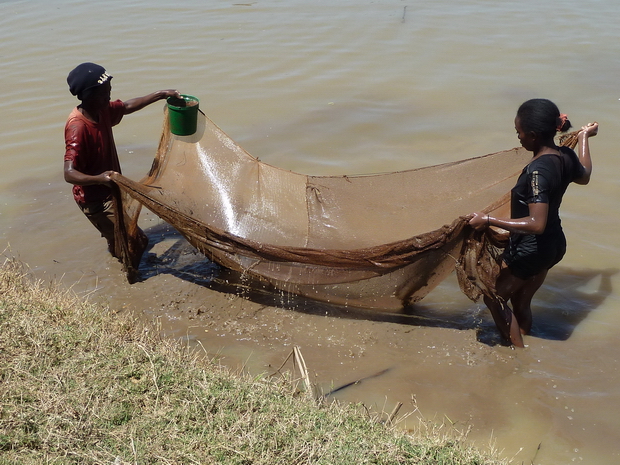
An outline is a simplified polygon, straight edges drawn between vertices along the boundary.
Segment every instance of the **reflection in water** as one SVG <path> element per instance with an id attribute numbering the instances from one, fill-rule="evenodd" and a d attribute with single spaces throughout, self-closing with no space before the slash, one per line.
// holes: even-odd
<path id="1" fill-rule="evenodd" d="M 503 342 L 492 321 L 480 307 L 474 304 L 454 309 L 439 308 L 419 303 L 405 307 L 401 313 L 386 312 L 338 305 L 316 301 L 286 293 L 264 282 L 222 267 L 208 259 L 194 248 L 175 230 L 167 224 L 161 224 L 145 231 L 149 238 L 150 244 L 140 266 L 141 280 L 147 280 L 159 274 L 169 274 L 186 281 L 223 293 L 233 294 L 264 306 L 272 306 L 312 315 L 325 315 L 336 318 L 352 319 L 420 326 L 434 327 L 476 331 L 478 341 L 488 345 L 497 345 Z M 534 321 L 531 336 L 549 340 L 567 340 L 577 326 L 613 292 L 611 277 L 619 271 L 615 269 L 596 270 L 555 267 L 533 302 Z M 599 279 L 600 283 L 596 289 L 589 291 L 583 290 Z M 156 251 L 157 245 L 170 244 L 160 255 Z"/>

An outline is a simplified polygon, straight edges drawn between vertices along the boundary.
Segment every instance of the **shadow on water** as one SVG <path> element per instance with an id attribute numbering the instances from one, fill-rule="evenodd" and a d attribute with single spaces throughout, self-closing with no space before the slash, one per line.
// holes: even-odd
<path id="1" fill-rule="evenodd" d="M 613 291 L 611 279 L 619 270 L 613 269 L 594 270 L 590 269 L 576 269 L 559 266 L 551 270 L 543 286 L 539 291 L 533 303 L 534 320 L 532 330 L 532 336 L 554 340 L 565 340 L 569 338 L 576 327 L 594 310 L 601 305 Z"/>
<path id="2" fill-rule="evenodd" d="M 189 244 L 176 230 L 164 223 L 146 230 L 150 243 L 140 265 L 141 280 L 146 280 L 160 274 L 167 274 L 218 292 L 237 295 L 260 305 L 283 308 L 306 314 L 419 326 L 447 328 L 461 330 L 476 330 L 478 342 L 493 346 L 505 343 L 498 334 L 492 319 L 482 304 L 459 305 L 448 309 L 433 305 L 418 304 L 407 306 L 400 312 L 389 312 L 330 304 L 282 292 L 269 284 L 222 267 L 211 261 Z M 531 336 L 549 340 L 567 340 L 578 325 L 612 293 L 611 277 L 620 270 L 614 269 L 597 270 L 585 269 L 573 269 L 559 266 L 554 268 L 533 301 L 534 322 Z M 154 250 L 165 243 L 162 252 Z"/>

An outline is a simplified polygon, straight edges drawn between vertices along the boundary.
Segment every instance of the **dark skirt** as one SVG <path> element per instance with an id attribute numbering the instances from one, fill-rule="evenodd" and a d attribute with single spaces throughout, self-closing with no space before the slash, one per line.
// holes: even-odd
<path id="1" fill-rule="evenodd" d="M 509 243 L 503 254 L 503 259 L 508 266 L 512 274 L 521 279 L 525 280 L 537 275 L 542 271 L 550 269 L 562 259 L 566 251 L 566 239 L 562 230 L 552 234 L 545 233 L 541 235 L 527 234 L 511 234 Z"/>

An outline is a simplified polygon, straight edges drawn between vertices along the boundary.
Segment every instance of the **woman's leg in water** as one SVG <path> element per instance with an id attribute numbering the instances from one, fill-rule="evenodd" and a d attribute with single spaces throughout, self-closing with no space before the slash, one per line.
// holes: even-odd
<path id="1" fill-rule="evenodd" d="M 532 322 L 531 302 L 534 295 L 542 285 L 547 275 L 548 270 L 545 270 L 540 273 L 525 281 L 524 286 L 512 294 L 511 300 L 513 311 L 518 322 L 522 334 L 529 334 L 531 330 Z"/>
<path id="2" fill-rule="evenodd" d="M 495 323 L 503 337 L 508 340 L 514 345 L 518 347 L 524 347 L 521 331 L 516 316 L 508 305 L 508 301 L 511 300 L 512 296 L 523 287 L 526 281 L 515 276 L 510 272 L 509 268 L 505 267 L 499 273 L 496 283 L 496 291 L 498 298 L 494 299 L 485 296 L 484 300 L 494 319 Z"/>

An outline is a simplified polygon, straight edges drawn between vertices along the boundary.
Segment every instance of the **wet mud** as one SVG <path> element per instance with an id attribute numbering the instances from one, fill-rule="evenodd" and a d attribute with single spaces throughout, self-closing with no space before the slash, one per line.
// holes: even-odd
<path id="1" fill-rule="evenodd" d="M 573 405 L 560 405 L 567 400 L 558 387 L 570 380 L 571 389 L 591 389 L 586 378 L 576 375 L 571 364 L 564 359 L 582 323 L 610 296 L 613 270 L 573 270 L 565 268 L 551 275 L 542 295 L 542 306 L 537 309 L 532 336 L 526 338 L 527 349 L 517 350 L 503 345 L 491 317 L 483 306 L 469 301 L 460 292 L 455 279 L 450 278 L 420 304 L 392 313 L 337 306 L 288 295 L 214 264 L 196 251 L 169 226 L 161 224 L 147 230 L 151 244 L 141 263 L 142 281 L 118 294 L 113 300 L 124 299 L 126 309 L 151 322 L 156 321 L 165 335 L 187 342 L 228 366 L 255 374 L 274 375 L 296 346 L 302 353 L 316 391 L 327 398 L 350 402 L 361 402 L 376 413 L 386 415 L 400 404 L 399 417 L 402 428 L 416 428 L 422 419 L 436 422 L 451 430 L 468 432 L 470 438 L 483 448 L 491 444 L 525 461 L 551 453 L 579 457 L 569 433 L 564 445 L 547 437 L 574 428 L 575 410 L 583 410 L 584 399 L 574 400 Z M 596 426 L 579 433 L 596 443 Z M 552 370 L 541 366 L 556 365 Z M 514 429 L 522 430 L 516 437 Z"/>

